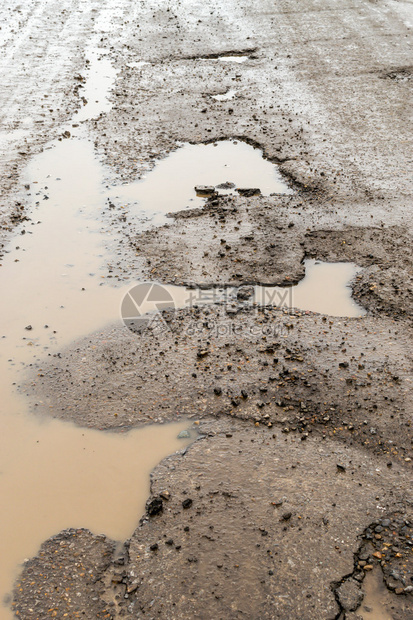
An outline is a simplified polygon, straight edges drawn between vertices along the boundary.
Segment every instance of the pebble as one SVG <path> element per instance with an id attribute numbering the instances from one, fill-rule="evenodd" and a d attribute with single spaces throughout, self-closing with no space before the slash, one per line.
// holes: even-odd
<path id="1" fill-rule="evenodd" d="M 194 188 L 196 192 L 197 193 L 201 194 L 210 195 L 215 193 L 215 188 L 216 187 L 212 186 L 199 185 Z"/>
<path id="2" fill-rule="evenodd" d="M 249 197 L 261 194 L 261 190 L 258 188 L 237 188 L 237 192 L 242 196 L 247 197 Z"/>
<path id="3" fill-rule="evenodd" d="M 147 506 L 147 512 L 150 517 L 154 516 L 163 512 L 163 503 L 161 498 L 154 498 Z"/>

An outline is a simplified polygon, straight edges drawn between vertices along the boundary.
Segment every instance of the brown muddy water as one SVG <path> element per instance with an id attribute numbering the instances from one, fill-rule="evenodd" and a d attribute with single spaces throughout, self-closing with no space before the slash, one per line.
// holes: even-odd
<path id="1" fill-rule="evenodd" d="M 262 195 L 293 193 L 282 178 L 276 166 L 264 158 L 260 149 L 239 141 L 225 140 L 209 144 L 183 144 L 166 158 L 158 162 L 155 168 L 142 179 L 136 182 L 117 187 L 109 192 L 115 204 L 130 208 L 130 213 L 151 219 L 153 223 L 160 224 L 168 222 L 165 214 L 182 210 L 186 208 L 201 208 L 205 203 L 205 198 L 196 195 L 195 187 L 200 185 L 215 186 L 230 182 L 235 187 L 227 189 L 217 188 L 217 192 L 223 194 L 237 194 L 236 188 L 260 188 Z"/>
<path id="2" fill-rule="evenodd" d="M 85 55 L 88 72 L 87 78 L 79 90 L 79 94 L 82 99 L 84 104 L 73 117 L 72 124 L 95 118 L 101 114 L 108 112 L 111 109 L 112 105 L 107 96 L 112 88 L 116 78 L 116 71 L 108 58 L 106 49 L 87 49 Z"/>
<path id="3" fill-rule="evenodd" d="M 262 305 L 275 305 L 287 308 L 294 308 L 339 317 L 360 317 L 366 313 L 365 309 L 358 305 L 351 295 L 350 284 L 361 270 L 355 264 L 347 262 L 335 263 L 325 263 L 308 258 L 305 262 L 305 277 L 297 285 L 290 287 L 256 287 L 254 301 Z"/>
<path id="4" fill-rule="evenodd" d="M 168 455 L 186 446 L 190 440 L 176 438 L 179 432 L 188 427 L 188 422 L 148 427 L 124 433 L 111 433 L 79 428 L 61 421 L 41 419 L 27 413 L 28 405 L 14 390 L 24 368 L 75 339 L 116 319 L 119 305 L 119 290 L 102 285 L 102 257 L 113 240 L 100 232 L 97 222 L 105 200 L 101 193 L 102 173 L 89 142 L 74 140 L 55 144 L 35 159 L 27 171 L 28 199 L 32 201 L 31 220 L 21 225 L 1 262 L 0 285 L 3 295 L 0 310 L 0 493 L 1 497 L 0 570 L 0 601 L 9 593 L 21 562 L 34 555 L 43 541 L 66 527 L 86 527 L 120 541 L 131 535 L 144 509 L 149 492 L 149 475 L 154 466 Z M 3 607 L 0 617 L 9 618 L 12 613 Z"/>
<path id="5" fill-rule="evenodd" d="M 149 490 L 149 472 L 165 456 L 185 447 L 194 438 L 178 439 L 179 432 L 188 427 L 189 422 L 141 428 L 122 433 L 102 432 L 28 414 L 28 403 L 16 392 L 24 370 L 78 338 L 119 320 L 121 301 L 132 283 L 119 288 L 106 284 L 105 259 L 114 253 L 118 239 L 103 226 L 102 215 L 108 198 L 131 205 L 138 221 L 141 213 L 154 224 L 163 223 L 166 213 L 204 204 L 204 199 L 195 194 L 195 185 L 217 185 L 229 181 L 237 187 L 259 187 L 263 195 L 291 192 L 273 164 L 263 159 L 261 151 L 246 144 L 230 140 L 208 145 L 183 145 L 162 161 L 141 181 L 109 190 L 104 190 L 104 170 L 97 161 L 83 123 L 110 109 L 111 104 L 106 95 L 117 76 L 108 59 L 100 50 L 86 51 L 89 69 L 82 93 L 84 105 L 74 116 L 69 127 L 71 139 L 52 143 L 31 162 L 21 182 L 26 188 L 26 202 L 30 204 L 29 219 L 18 227 L 0 263 L 0 289 L 3 295 L 0 310 L 0 489 L 1 496 L 0 569 L 0 601 L 8 594 L 22 562 L 36 553 L 42 541 L 66 527 L 83 527 L 121 541 L 132 533 L 142 513 Z M 307 261 L 305 279 L 294 288 L 295 304 L 304 309 L 344 316 L 360 316 L 363 311 L 352 302 L 348 284 L 357 271 L 351 264 L 325 265 Z M 281 304 L 285 300 L 286 288 L 257 287 L 248 303 Z M 188 290 L 182 287 L 167 287 L 175 308 L 188 306 Z M 0 609 L 0 618 L 11 618 L 11 612 L 4 607 Z M 242 62 L 248 57 L 222 57 L 226 61 Z M 210 291 L 209 303 L 216 301 L 215 291 Z M 155 309 L 148 304 L 141 312 Z"/>
<path id="6" fill-rule="evenodd" d="M 387 611 L 387 607 L 391 605 L 390 597 L 392 596 L 385 586 L 382 576 L 381 571 L 377 569 L 367 574 L 363 581 L 364 599 L 360 607 L 358 608 L 357 613 L 363 620 L 393 620 L 393 618 L 389 611 Z"/>

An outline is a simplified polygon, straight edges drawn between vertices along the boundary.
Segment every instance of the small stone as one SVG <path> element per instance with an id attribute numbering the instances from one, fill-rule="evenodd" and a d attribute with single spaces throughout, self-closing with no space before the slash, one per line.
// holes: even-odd
<path id="1" fill-rule="evenodd" d="M 247 300 L 254 295 L 254 287 L 252 286 L 243 286 L 238 289 L 237 294 L 237 299 L 242 301 Z"/>
<path id="2" fill-rule="evenodd" d="M 258 188 L 237 188 L 237 191 L 241 196 L 248 197 L 256 196 L 261 194 L 261 190 Z"/>
<path id="3" fill-rule="evenodd" d="M 158 547 L 158 543 L 155 543 L 151 545 L 150 548 L 151 551 L 155 551 L 158 550 L 159 546 Z"/>
<path id="4" fill-rule="evenodd" d="M 236 187 L 237 186 L 233 183 L 228 181 L 226 182 L 225 182 L 215 186 L 216 189 L 232 189 Z"/>
<path id="5" fill-rule="evenodd" d="M 127 589 L 127 593 L 130 594 L 137 590 L 139 583 L 137 582 L 133 582 L 132 584 L 128 585 Z"/>
<path id="6" fill-rule="evenodd" d="M 196 193 L 200 195 L 210 195 L 215 193 L 215 188 L 216 187 L 212 186 L 199 185 L 194 188 Z"/>
<path id="7" fill-rule="evenodd" d="M 29 331 L 33 329 L 32 326 L 33 325 L 28 325 L 24 328 Z"/>
<path id="8" fill-rule="evenodd" d="M 192 506 L 193 500 L 189 498 L 186 498 L 182 503 L 182 505 L 184 509 L 188 509 Z"/>
<path id="9" fill-rule="evenodd" d="M 366 564 L 363 568 L 363 570 L 368 571 L 369 571 L 373 570 L 374 566 L 370 564 Z"/>
<path id="10" fill-rule="evenodd" d="M 190 438 L 190 434 L 188 430 L 184 430 L 180 432 L 177 437 L 179 439 Z"/>
<path id="11" fill-rule="evenodd" d="M 155 516 L 163 512 L 163 503 L 161 498 L 156 498 L 149 502 L 147 506 L 147 512 L 150 517 Z"/>
<path id="12" fill-rule="evenodd" d="M 286 512 L 281 515 L 281 521 L 288 521 L 290 520 L 292 516 L 292 512 Z"/>

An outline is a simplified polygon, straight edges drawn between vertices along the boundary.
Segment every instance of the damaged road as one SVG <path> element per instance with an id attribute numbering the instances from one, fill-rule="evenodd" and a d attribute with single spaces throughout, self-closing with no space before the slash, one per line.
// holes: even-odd
<path id="1" fill-rule="evenodd" d="M 411 8 L 409 3 L 391 0 L 303 1 L 207 3 L 153 2 L 50 2 L 8 0 L 1 6 L 3 67 L 11 69 L 0 93 L 5 139 L 1 141 L 0 261 L 16 226 L 32 217 L 22 176 L 28 158 L 45 148 L 52 138 L 75 139 L 70 119 L 85 103 L 82 90 L 88 69 L 86 48 L 101 49 L 117 71 L 107 111 L 80 123 L 105 169 L 105 188 L 115 190 L 151 174 L 157 162 L 186 143 L 195 144 L 232 140 L 252 145 L 277 167 L 292 194 L 263 195 L 254 191 L 206 197 L 204 205 L 173 212 L 161 227 L 142 226 L 131 205 L 111 197 L 100 222 L 117 240 L 104 256 L 106 286 L 146 281 L 202 287 L 297 284 L 305 276 L 305 259 L 354 263 L 362 268 L 351 284 L 353 297 L 368 313 L 361 318 L 334 317 L 297 310 L 251 307 L 240 297 L 232 303 L 163 311 L 151 327 L 136 335 L 118 321 L 65 346 L 45 351 L 17 382 L 35 414 L 70 421 L 84 427 L 123 431 L 139 425 L 189 418 L 200 432 L 196 442 L 162 462 L 153 470 L 146 512 L 129 541 L 115 541 L 83 529 L 66 530 L 45 541 L 37 556 L 25 562 L 9 603 L 17 618 L 292 618 L 356 620 L 364 615 L 365 575 L 379 573 L 389 594 L 381 608 L 392 620 L 408 620 L 413 614 L 412 485 L 412 344 L 411 93 Z"/>

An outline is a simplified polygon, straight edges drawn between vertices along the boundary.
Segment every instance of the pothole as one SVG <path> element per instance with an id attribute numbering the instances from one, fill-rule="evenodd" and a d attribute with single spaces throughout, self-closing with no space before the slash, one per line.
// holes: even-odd
<path id="1" fill-rule="evenodd" d="M 223 195 L 238 194 L 240 189 L 259 189 L 261 194 L 265 196 L 273 194 L 289 194 L 293 192 L 286 184 L 276 166 L 264 158 L 261 150 L 239 140 L 225 140 L 214 143 L 193 145 L 185 144 L 159 162 L 145 178 L 136 182 L 114 188 L 109 194 L 118 205 L 129 206 L 132 214 L 153 218 L 153 223 L 160 224 L 166 222 L 165 214 L 180 211 L 186 208 L 203 207 L 206 197 L 195 190 L 196 186 L 207 188 L 209 193 L 213 191 Z"/>
<path id="2" fill-rule="evenodd" d="M 305 262 L 305 276 L 303 280 L 291 289 L 291 302 L 292 306 L 300 309 L 338 317 L 360 317 L 366 314 L 365 309 L 358 304 L 351 296 L 351 283 L 360 270 L 356 264 L 348 262 L 330 263 L 325 263 L 308 258 Z M 271 292 L 271 287 L 263 287 L 267 296 Z"/>

